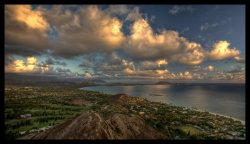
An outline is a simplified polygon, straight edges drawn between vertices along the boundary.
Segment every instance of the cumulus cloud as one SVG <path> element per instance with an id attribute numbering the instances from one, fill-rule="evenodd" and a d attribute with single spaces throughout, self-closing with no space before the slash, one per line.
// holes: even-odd
<path id="1" fill-rule="evenodd" d="M 131 28 L 131 34 L 128 38 L 128 42 L 125 46 L 125 50 L 133 59 L 146 60 L 155 60 L 161 58 L 165 58 L 173 62 L 190 65 L 197 65 L 203 62 L 205 55 L 201 45 L 197 43 L 188 41 L 186 38 L 179 36 L 179 33 L 175 31 L 171 31 L 163 30 L 158 34 L 153 32 L 153 30 L 145 19 L 140 19 L 135 21 Z"/>
<path id="2" fill-rule="evenodd" d="M 123 32 L 121 30 L 122 26 L 122 22 L 116 17 L 112 17 L 100 9 L 96 6 L 88 6 L 80 8 L 76 13 L 74 13 L 68 10 L 65 10 L 61 7 L 53 7 L 51 11 L 49 11 L 47 16 L 51 23 L 56 27 L 56 32 L 59 38 L 53 43 L 52 41 L 53 48 L 53 52 L 61 56 L 68 57 L 77 56 L 88 53 L 95 52 L 111 52 L 119 48 L 125 39 Z"/>
<path id="3" fill-rule="evenodd" d="M 167 69 L 163 69 L 161 70 L 148 70 L 144 71 L 138 70 L 134 71 L 134 74 L 133 72 L 132 76 L 148 78 L 159 79 L 171 79 L 188 80 L 193 79 L 193 77 L 191 73 L 187 71 L 176 73 L 171 72 Z"/>
<path id="4" fill-rule="evenodd" d="M 124 65 L 129 66 L 129 62 L 128 61 L 121 58 L 116 55 L 118 54 L 112 53 L 113 54 L 103 55 L 102 55 L 101 59 L 99 54 L 99 59 L 95 59 L 90 62 L 94 64 L 93 65 L 92 67 L 95 72 L 95 74 L 97 73 L 101 73 L 106 75 L 110 75 L 115 76 L 113 75 L 123 73 L 123 71 L 125 67 Z"/>
<path id="5" fill-rule="evenodd" d="M 84 78 L 87 79 L 92 79 L 93 77 L 91 73 L 89 72 L 85 72 L 84 74 Z"/>
<path id="6" fill-rule="evenodd" d="M 96 6 L 87 6 L 77 7 L 75 11 L 71 11 L 66 7 L 56 5 L 49 9 L 44 9 L 40 7 L 34 9 L 29 5 L 7 5 L 5 8 L 5 14 L 6 18 L 5 25 L 5 43 L 6 53 L 17 54 L 27 56 L 40 54 L 49 51 L 54 55 L 67 58 L 84 55 L 92 53 L 110 53 L 123 47 L 124 52 L 132 59 L 146 61 L 144 60 L 154 61 L 160 59 L 164 59 L 169 63 L 178 63 L 186 65 L 197 65 L 202 63 L 206 57 L 217 60 L 239 56 L 239 50 L 228 48 L 229 44 L 227 41 L 220 41 L 214 44 L 212 51 L 206 55 L 202 47 L 199 43 L 189 41 L 185 38 L 180 36 L 177 31 L 165 30 L 161 30 L 157 33 L 154 32 L 147 20 L 143 19 L 138 7 L 133 7 L 132 11 L 128 12 L 129 8 L 125 5 L 115 6 L 111 6 L 103 10 Z M 126 19 L 133 21 L 133 22 L 130 28 L 130 34 L 125 36 L 122 30 L 123 22 L 111 14 L 117 14 L 127 14 Z M 23 12 L 18 13 L 21 9 Z"/>
<path id="7" fill-rule="evenodd" d="M 203 50 L 200 44 L 193 42 L 189 42 L 191 43 L 187 43 L 185 49 L 184 49 L 180 52 L 176 54 L 171 56 L 171 60 L 174 62 L 178 62 L 182 64 L 191 65 L 197 65 L 202 63 L 205 57 L 204 51 Z"/>
<path id="8" fill-rule="evenodd" d="M 245 79 L 245 71 L 241 70 L 234 70 L 226 71 L 220 70 L 222 71 L 216 71 L 218 72 L 214 75 L 210 77 L 211 79 L 216 80 L 231 80 L 244 81 Z"/>
<path id="9" fill-rule="evenodd" d="M 33 51 L 37 53 L 44 53 L 48 49 L 54 54 L 63 57 L 72 57 L 94 52 L 111 52 L 119 48 L 125 39 L 123 32 L 121 31 L 122 23 L 118 18 L 110 16 L 108 13 L 100 9 L 96 6 L 91 6 L 81 7 L 74 12 L 67 9 L 62 6 L 53 6 L 50 10 L 46 10 L 40 7 L 34 9 L 29 5 L 7 5 L 5 8 L 5 41 L 7 52 L 14 53 L 17 49 L 18 54 L 26 56 L 27 49 L 31 51 L 30 53 L 34 55 Z"/>
<path id="10" fill-rule="evenodd" d="M 16 59 L 15 61 L 14 57 L 10 63 L 5 66 L 5 71 L 8 72 L 21 73 L 25 73 L 48 74 L 52 74 L 57 75 L 59 71 L 60 73 L 65 72 L 67 71 L 65 71 L 61 71 L 66 69 L 60 68 L 61 67 L 54 68 L 55 65 L 61 65 L 66 66 L 64 65 L 65 63 L 63 62 L 55 61 L 49 58 L 50 59 L 46 59 L 46 61 L 39 62 L 37 58 L 35 57 L 26 57 L 26 59 L 24 60 L 20 59 Z M 71 71 L 68 71 L 69 72 L 71 73 Z"/>
<path id="11" fill-rule="evenodd" d="M 49 58 L 46 59 L 45 64 L 50 65 L 59 65 L 66 66 L 67 64 L 65 62 L 57 60 L 54 59 L 49 57 Z"/>
<path id="12" fill-rule="evenodd" d="M 158 67 L 161 67 L 161 65 L 167 65 L 168 63 L 165 59 L 161 59 L 157 61 Z"/>
<path id="13" fill-rule="evenodd" d="M 129 9 L 127 5 L 110 5 L 105 11 L 110 14 L 113 15 L 117 15 L 115 14 L 119 15 L 123 15 L 128 13 L 129 11 Z"/>
<path id="14" fill-rule="evenodd" d="M 179 72 L 176 76 L 176 79 L 186 79 L 184 80 L 192 79 L 192 77 L 193 77 L 191 73 L 187 71 L 183 72 Z"/>
<path id="15" fill-rule="evenodd" d="M 139 19 L 142 18 L 142 15 L 139 11 L 139 7 L 134 7 L 132 11 L 131 9 L 131 12 L 129 12 L 125 20 L 125 21 L 129 20 L 127 21 L 134 21 Z"/>
<path id="16" fill-rule="evenodd" d="M 6 65 L 10 64 L 13 60 L 14 59 L 12 55 L 5 55 L 5 61 L 4 59 L 5 65 Z"/>
<path id="17" fill-rule="evenodd" d="M 51 75 L 60 76 L 77 76 L 77 73 L 72 72 L 71 70 L 67 68 L 55 67 L 53 65 L 45 63 L 46 62 L 39 62 L 37 58 L 35 57 L 26 57 L 24 60 L 20 59 L 14 59 L 6 65 L 5 66 L 5 72 L 16 73 L 20 73 L 37 74 Z"/>
<path id="18" fill-rule="evenodd" d="M 82 67 L 91 67 L 92 65 L 93 64 L 89 61 L 86 60 L 84 61 L 80 64 L 77 66 Z"/>
<path id="19" fill-rule="evenodd" d="M 69 73 L 67 72 L 71 73 L 71 70 L 70 69 L 57 67 L 56 70 L 57 72 L 62 73 Z"/>
<path id="20" fill-rule="evenodd" d="M 44 11 L 41 9 L 37 9 L 33 10 L 31 6 L 32 5 L 7 5 L 5 6 L 6 10 L 6 14 L 8 14 L 12 18 L 27 25 L 29 27 L 33 29 L 36 29 L 40 31 L 46 31 L 49 29 L 49 25 L 47 21 L 44 17 Z"/>
<path id="21" fill-rule="evenodd" d="M 153 61 L 141 61 L 140 64 L 140 70 L 155 70 L 159 69 L 159 64 Z"/>
<path id="22" fill-rule="evenodd" d="M 37 62 L 37 59 L 34 57 L 26 57 L 28 58 L 24 61 L 25 60 L 15 60 L 10 63 L 5 67 L 5 71 L 8 72 L 14 72 L 18 73 L 23 72 L 33 72 L 35 70 Z"/>
<path id="23" fill-rule="evenodd" d="M 210 71 L 214 71 L 215 68 L 213 67 L 215 66 L 209 65 L 205 68 L 205 70 Z"/>
<path id="24" fill-rule="evenodd" d="M 68 69 L 55 66 L 66 66 L 66 63 L 57 59 L 49 58 L 42 62 L 38 62 L 35 56 L 49 53 L 52 57 L 55 56 L 66 58 L 72 58 L 79 55 L 84 60 L 77 66 L 93 70 L 93 73 L 87 72 L 80 75 L 89 78 L 97 76 L 101 76 L 114 77 L 122 76 L 155 78 L 168 79 L 197 79 L 208 78 L 211 73 L 215 73 L 218 71 L 214 67 L 210 65 L 205 68 L 198 66 L 206 60 L 216 60 L 233 59 L 240 63 L 244 63 L 245 59 L 240 57 L 240 51 L 234 48 L 230 48 L 230 43 L 226 41 L 219 41 L 214 44 L 210 51 L 206 51 L 200 43 L 190 41 L 186 38 L 181 36 L 177 31 L 162 29 L 155 32 L 148 22 L 147 14 L 140 13 L 139 7 L 129 7 L 125 5 L 112 5 L 105 9 L 95 6 L 76 6 L 72 12 L 72 7 L 55 5 L 50 9 L 46 9 L 39 6 L 34 8 L 29 5 L 5 5 L 5 39 L 6 71 L 17 72 L 32 72 L 54 74 L 74 74 Z M 193 66 L 195 69 L 173 73 L 167 67 L 172 64 L 179 64 Z M 184 6 L 174 6 L 170 11 L 171 14 L 177 14 L 181 12 L 192 12 L 193 8 Z M 125 35 L 122 30 L 124 22 L 128 23 L 130 32 Z M 205 24 L 200 29 L 204 31 L 212 27 L 216 27 L 216 24 Z M 10 56 L 14 54 L 28 57 L 24 60 L 19 59 L 15 60 Z M 155 17 L 151 16 L 150 21 L 154 21 Z M 105 55 L 104 58 L 98 59 L 102 57 L 96 54 Z M 189 30 L 184 28 L 184 32 Z M 116 52 L 121 55 L 115 55 Z"/>
<path id="25" fill-rule="evenodd" d="M 191 79 L 193 78 L 191 73 L 187 71 L 186 71 L 179 73 L 173 73 L 168 70 L 166 66 L 167 66 L 168 62 L 164 59 L 160 59 L 152 61 L 132 61 L 124 59 L 121 58 L 114 54 L 112 54 L 111 57 L 104 62 L 100 62 L 96 68 L 95 66 L 94 72 L 98 71 L 102 73 L 102 75 L 105 75 L 111 77 L 137 78 L 154 79 Z"/>
<path id="26" fill-rule="evenodd" d="M 47 32 L 49 31 L 50 27 L 49 23 L 45 17 L 45 10 L 39 7 L 39 8 L 34 9 L 29 5 L 5 5 L 5 43 L 6 53 L 17 54 L 28 56 L 29 56 L 43 52 L 47 49 L 48 41 L 48 37 Z"/>
<path id="27" fill-rule="evenodd" d="M 182 12 L 187 12 L 192 13 L 194 10 L 195 9 L 190 6 L 178 6 L 176 5 L 172 7 L 169 11 L 170 14 L 175 15 Z"/>
<path id="28" fill-rule="evenodd" d="M 152 29 L 148 23 L 145 19 L 140 19 L 136 21 L 135 21 L 131 28 L 131 34 L 128 38 L 128 42 L 125 46 L 125 50 L 128 54 L 136 59 L 142 59 L 146 60 L 164 58 L 167 52 L 168 53 L 175 51 L 175 50 L 180 48 L 181 43 L 179 42 L 183 40 L 183 38 L 179 37 L 178 33 L 174 31 L 164 31 L 160 34 L 154 34 Z"/>
<path id="29" fill-rule="evenodd" d="M 235 56 L 237 57 L 234 57 L 234 60 L 239 63 L 245 63 L 245 59 L 239 56 Z"/>
<path id="30" fill-rule="evenodd" d="M 228 41 L 220 41 L 216 42 L 213 46 L 212 49 L 208 54 L 208 58 L 212 60 L 220 60 L 224 59 L 231 58 L 238 56 L 239 56 L 240 52 L 240 51 L 234 48 L 229 48 L 230 44 Z"/>

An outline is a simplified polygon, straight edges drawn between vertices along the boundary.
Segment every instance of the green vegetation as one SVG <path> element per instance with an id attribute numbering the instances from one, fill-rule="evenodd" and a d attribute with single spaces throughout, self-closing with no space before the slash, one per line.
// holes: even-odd
<path id="1" fill-rule="evenodd" d="M 90 91 L 85 91 L 81 90 L 77 87 L 54 86 L 52 87 L 33 87 L 11 86 L 6 86 L 5 91 L 5 133 L 8 139 L 14 139 L 33 132 L 39 131 L 43 131 L 53 126 L 64 122 L 74 117 L 87 110 L 93 110 L 105 117 L 107 117 L 113 114 L 118 113 L 129 115 L 138 115 L 142 117 L 148 125 L 164 134 L 171 139 L 245 139 L 245 126 L 240 121 L 236 121 L 230 118 L 211 114 L 208 112 L 202 112 L 187 108 L 149 101 L 141 98 L 135 97 L 125 96 L 121 98 L 115 98 L 111 95 Z"/>
<path id="2" fill-rule="evenodd" d="M 106 96 L 105 94 L 101 95 L 99 93 L 83 91 L 73 87 L 27 87 L 7 86 L 5 90 L 5 133 L 8 139 L 13 139 L 38 129 L 56 125 L 61 123 L 91 108 L 92 108 L 91 104 L 102 100 L 102 96 Z M 22 118 L 20 117 L 28 114 L 31 117 L 24 117 Z"/>

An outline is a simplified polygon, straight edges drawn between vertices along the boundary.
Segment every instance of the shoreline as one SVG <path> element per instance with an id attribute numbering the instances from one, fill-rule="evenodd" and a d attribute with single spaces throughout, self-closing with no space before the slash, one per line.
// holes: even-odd
<path id="1" fill-rule="evenodd" d="M 241 123 L 241 124 L 245 125 L 245 121 L 234 117 L 231 117 L 227 115 L 221 114 L 215 112 L 207 111 L 203 111 L 205 110 L 194 108 L 196 109 L 192 108 L 190 108 L 194 111 L 201 112 L 207 112 L 213 115 L 217 115 L 222 116 L 228 118 L 230 118 L 236 121 L 240 121 Z M 184 106 L 176 105 L 172 105 L 174 106 L 188 108 L 190 107 Z M 166 103 L 164 104 L 168 104 L 170 103 Z M 152 100 L 151 102 L 153 102 Z M 163 103 L 162 101 L 161 103 Z"/>
<path id="2" fill-rule="evenodd" d="M 241 124 L 245 125 L 245 121 L 243 120 L 241 120 L 237 118 L 228 116 L 229 115 L 220 114 L 215 112 L 207 111 L 206 111 L 199 109 L 195 108 L 197 109 L 191 108 L 193 111 L 202 112 L 207 112 L 213 115 L 224 116 L 222 117 L 230 118 L 236 121 L 240 121 L 241 123 Z M 172 106 L 181 107 L 188 108 L 190 107 L 185 106 L 175 105 Z M 159 102 L 162 103 L 170 105 L 169 103 Z M 151 101 L 147 99 L 148 101 L 152 102 L 154 101 Z M 132 97 L 134 97 L 133 95 Z"/>
<path id="3" fill-rule="evenodd" d="M 226 115 L 220 114 L 213 112 L 209 112 L 210 114 L 222 116 L 228 118 L 230 118 L 236 121 L 240 121 L 241 123 L 241 124 L 245 125 L 245 121 L 241 120 L 237 118 L 231 117 Z"/>
<path id="4" fill-rule="evenodd" d="M 217 115 L 222 116 L 228 118 L 230 118 L 236 121 L 240 121 L 241 123 L 241 124 L 245 125 L 245 121 L 243 120 L 241 120 L 237 118 L 222 114 L 221 114 L 214 112 L 209 111 L 205 111 L 201 109 L 196 109 L 192 108 L 192 110 L 200 112 L 208 112 L 213 115 Z M 173 105 L 179 107 L 190 108 L 187 106 Z M 141 97 L 151 102 L 155 102 L 156 101 L 152 101 L 144 97 Z M 163 102 L 159 102 L 157 103 L 162 103 L 166 104 L 171 105 L 171 104 Z M 137 97 L 139 96 L 134 96 L 126 94 L 128 96 L 133 97 Z M 85 89 L 81 88 L 79 89 L 83 90 Z M 97 90 L 96 92 L 98 92 Z"/>
<path id="5" fill-rule="evenodd" d="M 235 121 L 240 121 L 241 123 L 241 124 L 245 125 L 245 121 L 243 120 L 241 120 L 237 118 L 228 116 L 229 115 L 220 114 L 215 112 L 200 110 L 202 109 L 196 109 L 190 108 L 194 111 L 203 112 L 208 112 L 209 114 L 221 116 L 228 118 L 230 118 L 234 120 Z M 181 107 L 188 108 L 190 107 L 185 106 L 175 105 L 172 106 Z M 171 105 L 169 103 L 159 102 L 157 103 L 163 103 L 169 105 Z M 154 101 L 150 101 L 149 99 L 145 98 L 147 100 L 151 102 L 155 102 Z M 136 96 L 131 96 L 132 97 L 138 97 Z M 125 94 L 128 96 L 129 96 L 131 95 L 129 95 Z"/>

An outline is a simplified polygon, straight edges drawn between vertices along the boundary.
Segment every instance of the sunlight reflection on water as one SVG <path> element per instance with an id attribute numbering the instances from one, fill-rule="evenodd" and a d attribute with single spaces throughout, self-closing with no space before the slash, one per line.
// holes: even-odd
<path id="1" fill-rule="evenodd" d="M 194 107 L 199 109 L 213 112 L 230 116 L 243 120 L 245 120 L 245 85 L 225 85 L 194 85 L 196 86 L 190 85 L 145 85 L 123 86 L 100 86 L 86 87 L 82 89 L 96 91 L 113 94 L 121 93 L 125 93 L 129 95 L 134 96 L 143 97 L 151 101 L 158 102 L 170 103 L 175 105 L 189 107 Z"/>

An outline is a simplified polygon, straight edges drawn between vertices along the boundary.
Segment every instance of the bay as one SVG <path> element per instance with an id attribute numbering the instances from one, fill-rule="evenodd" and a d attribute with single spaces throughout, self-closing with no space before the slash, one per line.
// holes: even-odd
<path id="1" fill-rule="evenodd" d="M 203 84 L 199 85 L 195 84 L 195 85 L 189 84 L 191 85 L 141 85 L 119 86 L 97 86 L 85 87 L 81 89 L 95 91 L 111 94 L 125 93 L 132 96 L 136 96 L 145 98 L 151 101 L 157 102 L 161 102 L 170 104 L 178 106 L 183 106 L 192 108 L 196 108 L 203 111 L 207 111 L 216 113 L 228 116 L 239 119 L 245 122 L 245 84 Z"/>

